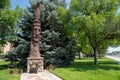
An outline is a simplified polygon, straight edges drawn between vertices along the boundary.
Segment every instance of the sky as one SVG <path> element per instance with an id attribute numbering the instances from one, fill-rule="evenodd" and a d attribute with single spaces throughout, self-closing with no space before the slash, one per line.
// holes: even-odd
<path id="1" fill-rule="evenodd" d="M 15 9 L 15 8 L 18 4 L 20 7 L 25 9 L 28 5 L 29 7 L 29 3 L 28 0 L 11 0 L 11 9 Z"/>
<path id="2" fill-rule="evenodd" d="M 28 0 L 11 0 L 11 9 L 13 9 L 14 10 L 17 5 L 18 5 L 22 8 L 26 9 L 27 6 L 29 6 L 29 4 Z M 66 3 L 69 4 L 70 2 L 70 0 L 66 0 Z"/>

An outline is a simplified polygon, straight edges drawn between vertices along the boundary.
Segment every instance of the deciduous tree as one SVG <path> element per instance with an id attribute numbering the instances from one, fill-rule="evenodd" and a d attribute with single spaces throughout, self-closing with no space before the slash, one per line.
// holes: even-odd
<path id="1" fill-rule="evenodd" d="M 115 38 L 116 37 L 114 36 L 119 34 L 120 26 L 119 24 L 120 20 L 120 16 L 118 12 L 117 14 L 118 6 L 118 0 L 71 0 L 70 8 L 67 10 L 66 10 L 62 8 L 60 10 L 64 11 L 62 15 L 61 15 L 63 20 L 66 21 L 65 25 L 68 30 L 68 33 L 70 30 L 72 34 L 70 35 L 75 36 L 77 34 L 79 35 L 78 32 L 84 35 L 77 36 L 78 38 L 77 40 L 79 40 L 89 44 L 92 48 L 94 53 L 94 64 L 98 64 L 97 53 L 98 55 L 98 49 L 100 49 L 100 46 L 103 46 L 103 43 L 106 41 L 108 41 Z M 86 38 L 84 38 L 85 40 L 84 41 L 82 37 L 80 40 L 79 36 L 83 36 Z M 67 14 L 67 19 L 66 17 Z M 84 45 L 86 45 L 85 43 Z"/>
<path id="2" fill-rule="evenodd" d="M 20 11 L 21 13 L 19 6 L 18 8 L 17 6 L 15 10 L 11 10 L 10 7 L 10 0 L 0 0 L 0 44 L 5 44 L 7 40 L 8 41 L 15 40 L 15 38 L 17 31 L 17 22 L 19 21 L 20 15 Z"/>

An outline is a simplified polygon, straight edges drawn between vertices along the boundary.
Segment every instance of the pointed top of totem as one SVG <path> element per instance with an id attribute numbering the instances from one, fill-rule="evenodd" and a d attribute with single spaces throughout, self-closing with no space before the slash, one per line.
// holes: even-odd
<path id="1" fill-rule="evenodd" d="M 41 12 L 40 7 L 40 3 L 39 2 L 35 5 L 34 14 L 34 20 L 39 20 L 40 16 L 40 10 Z"/>

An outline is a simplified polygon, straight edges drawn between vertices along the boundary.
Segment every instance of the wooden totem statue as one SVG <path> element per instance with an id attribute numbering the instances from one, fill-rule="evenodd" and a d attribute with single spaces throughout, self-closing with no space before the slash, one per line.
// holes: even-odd
<path id="1" fill-rule="evenodd" d="M 39 72 L 43 70 L 43 57 L 41 57 L 40 50 L 40 40 L 41 26 L 39 19 L 40 17 L 40 3 L 38 3 L 35 5 L 34 14 L 34 19 L 32 29 L 32 37 L 31 41 L 30 50 L 28 61 L 27 66 L 27 72 L 30 73 L 34 73 Z"/>
<path id="2" fill-rule="evenodd" d="M 30 48 L 30 52 L 29 56 L 30 58 L 33 57 L 40 57 L 39 45 L 40 35 L 41 31 L 41 27 L 39 19 L 40 13 L 40 5 L 38 2 L 36 6 L 35 5 L 34 18 L 32 30 L 32 36 Z"/>

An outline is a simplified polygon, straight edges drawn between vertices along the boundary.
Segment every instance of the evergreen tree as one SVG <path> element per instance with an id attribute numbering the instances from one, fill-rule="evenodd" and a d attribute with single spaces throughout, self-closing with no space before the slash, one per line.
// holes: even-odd
<path id="1" fill-rule="evenodd" d="M 51 64 L 58 67 L 65 66 L 71 63 L 74 59 L 74 51 L 73 53 L 74 41 L 72 39 L 68 38 L 64 31 L 64 29 L 62 21 L 60 21 L 59 16 L 57 11 L 60 6 L 66 7 L 65 6 L 65 1 L 63 0 L 39 0 L 41 4 L 41 13 L 40 18 L 42 31 L 40 37 L 41 35 L 40 47 L 40 51 L 42 55 L 45 59 L 45 67 L 49 66 Z M 16 47 L 12 52 L 11 51 L 7 57 L 7 61 L 8 60 L 12 61 L 12 63 L 19 61 L 20 65 L 22 62 L 22 66 L 24 64 L 26 64 L 27 58 L 29 53 L 29 49 L 31 37 L 31 30 L 33 22 L 34 17 L 33 14 L 34 4 L 38 3 L 35 1 L 30 0 L 31 7 L 28 7 L 28 8 L 25 12 L 21 20 L 21 22 L 19 26 L 21 28 L 22 32 L 18 35 L 19 39 L 19 41 L 15 43 L 19 44 L 14 46 L 16 46 Z M 12 55 L 15 59 L 13 61 L 11 57 Z"/>

